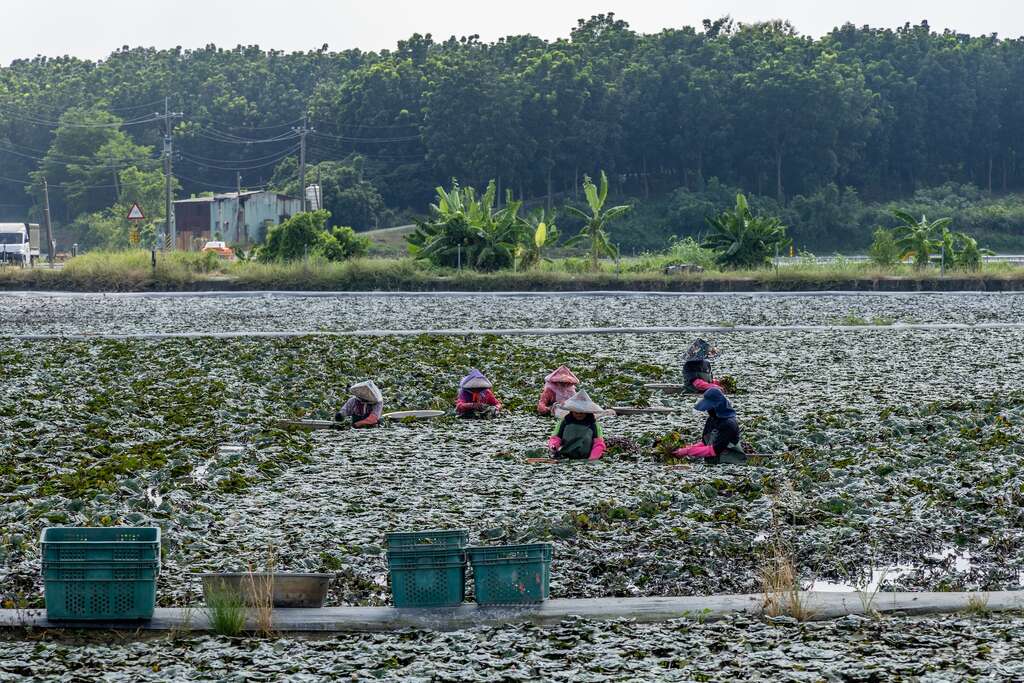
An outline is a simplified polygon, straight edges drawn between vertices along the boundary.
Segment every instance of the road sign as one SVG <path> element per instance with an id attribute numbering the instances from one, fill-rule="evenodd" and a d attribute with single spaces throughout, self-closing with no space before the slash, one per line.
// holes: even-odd
<path id="1" fill-rule="evenodd" d="M 143 220 L 145 217 L 143 212 L 141 208 L 137 202 L 134 202 L 127 216 L 127 219 L 135 221 L 139 220 Z"/>
<path id="2" fill-rule="evenodd" d="M 140 241 L 140 234 L 137 228 L 133 227 L 130 231 L 129 235 L 129 239 L 130 243 L 134 246 L 138 245 Z"/>

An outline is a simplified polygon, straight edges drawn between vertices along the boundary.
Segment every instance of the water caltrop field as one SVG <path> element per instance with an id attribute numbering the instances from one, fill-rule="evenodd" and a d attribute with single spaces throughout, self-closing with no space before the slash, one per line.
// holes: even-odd
<path id="1" fill-rule="evenodd" d="M 473 544 L 542 541 L 554 544 L 551 597 L 712 595 L 761 592 L 764 568 L 783 547 L 804 586 L 816 590 L 990 591 L 1024 589 L 1024 296 L 1011 294 L 877 295 L 824 295 L 231 297 L 3 296 L 0 357 L 0 601 L 6 607 L 42 607 L 39 533 L 50 525 L 159 525 L 164 535 L 158 606 L 199 604 L 199 573 L 259 566 L 273 556 L 279 570 L 332 573 L 328 605 L 391 605 L 383 535 L 397 529 L 466 528 Z M 130 635 L 0 632 L 0 679 L 107 680 L 736 680 L 1012 680 L 1024 677 L 1024 617 L 977 610 L 971 615 L 855 617 L 819 622 L 739 616 L 708 624 L 696 618 L 659 624 L 570 620 L 556 627 L 502 626 L 464 631 L 238 639 L 183 633 L 136 639 Z M 689 396 L 652 394 L 643 383 L 680 381 L 682 360 L 693 334 L 368 334 L 375 331 L 595 327 L 666 327 L 691 325 L 723 328 L 707 335 L 722 351 L 715 373 L 735 378 L 734 402 L 745 439 L 760 456 L 745 465 L 686 464 L 666 457 L 673 447 L 699 439 L 702 420 Z M 610 417 L 602 421 L 609 451 L 600 461 L 531 466 L 525 458 L 543 447 L 553 423 L 533 410 L 547 371 L 568 364 L 603 407 L 663 405 L 679 409 L 671 414 Z M 279 428 L 278 418 L 329 418 L 347 397 L 346 386 L 369 377 L 383 389 L 386 409 L 448 409 L 449 415 L 433 421 L 389 424 L 373 430 L 295 431 Z M 487 372 L 508 413 L 492 421 L 461 421 L 450 415 L 458 381 L 471 366 Z M 169 332 L 198 333 L 173 339 L 132 336 Z M 255 336 L 262 332 L 297 332 L 277 338 Z M 367 332 L 338 338 L 322 331 Z"/>

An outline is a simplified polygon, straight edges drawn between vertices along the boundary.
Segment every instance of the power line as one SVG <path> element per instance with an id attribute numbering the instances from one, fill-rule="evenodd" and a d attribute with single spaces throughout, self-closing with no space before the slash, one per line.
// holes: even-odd
<path id="1" fill-rule="evenodd" d="M 180 157 L 186 160 L 208 168 L 212 168 L 222 170 L 235 171 L 250 170 L 275 165 L 285 158 L 300 150 L 300 145 L 293 145 L 292 147 L 280 153 L 273 159 L 259 164 L 240 166 L 225 166 L 207 162 L 201 161 L 191 158 L 189 154 L 182 152 Z M 243 159 L 236 163 L 246 163 Z"/>
<path id="2" fill-rule="evenodd" d="M 0 107 L 0 114 L 7 118 L 39 126 L 54 128 L 65 127 L 83 129 L 116 128 L 146 124 L 161 120 L 159 115 L 151 114 L 133 119 L 118 122 L 98 123 L 81 123 L 54 121 L 13 113 L 10 111 Z"/>
<path id="3" fill-rule="evenodd" d="M 230 163 L 241 163 L 256 162 L 276 157 L 281 157 L 282 151 L 286 152 L 289 150 L 283 150 L 257 157 L 246 159 L 217 159 L 199 156 L 190 152 L 182 152 L 182 154 L 188 156 L 193 161 L 200 160 L 203 162 L 232 164 Z M 294 145 L 288 149 L 294 149 Z"/>
<path id="4" fill-rule="evenodd" d="M 332 135 L 320 132 L 314 132 L 313 134 L 318 137 L 326 138 L 345 142 L 374 144 L 391 143 L 417 141 L 422 138 L 419 134 L 407 136 L 385 138 L 381 137 L 375 138 L 361 138 L 357 137 Z"/>
<path id="5" fill-rule="evenodd" d="M 226 136 L 214 130 L 212 136 L 209 131 L 201 130 L 189 131 L 189 134 L 198 137 L 224 144 L 238 144 L 242 145 L 275 143 L 297 138 L 297 135 L 291 132 L 270 138 L 260 139 L 253 139 L 243 138 L 236 136 Z"/>

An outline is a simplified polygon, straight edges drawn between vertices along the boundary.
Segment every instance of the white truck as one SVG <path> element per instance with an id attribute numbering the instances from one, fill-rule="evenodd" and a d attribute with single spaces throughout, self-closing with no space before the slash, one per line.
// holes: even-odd
<path id="1" fill-rule="evenodd" d="M 33 265 L 40 255 L 40 228 L 38 224 L 22 223 L 0 223 L 0 262 L 9 263 L 15 263 L 25 266 Z"/>

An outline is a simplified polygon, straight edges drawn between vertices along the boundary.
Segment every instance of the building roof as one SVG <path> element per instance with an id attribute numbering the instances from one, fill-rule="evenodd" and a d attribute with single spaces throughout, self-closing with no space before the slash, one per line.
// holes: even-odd
<path id="1" fill-rule="evenodd" d="M 216 201 L 231 200 L 235 200 L 240 196 L 243 201 L 253 196 L 261 194 L 271 194 L 276 195 L 279 199 L 295 201 L 300 201 L 299 198 L 289 196 L 282 193 L 265 190 L 252 190 L 239 193 L 235 192 L 219 193 L 212 196 L 194 197 L 175 201 L 174 204 L 193 203 L 208 203 Z"/>

